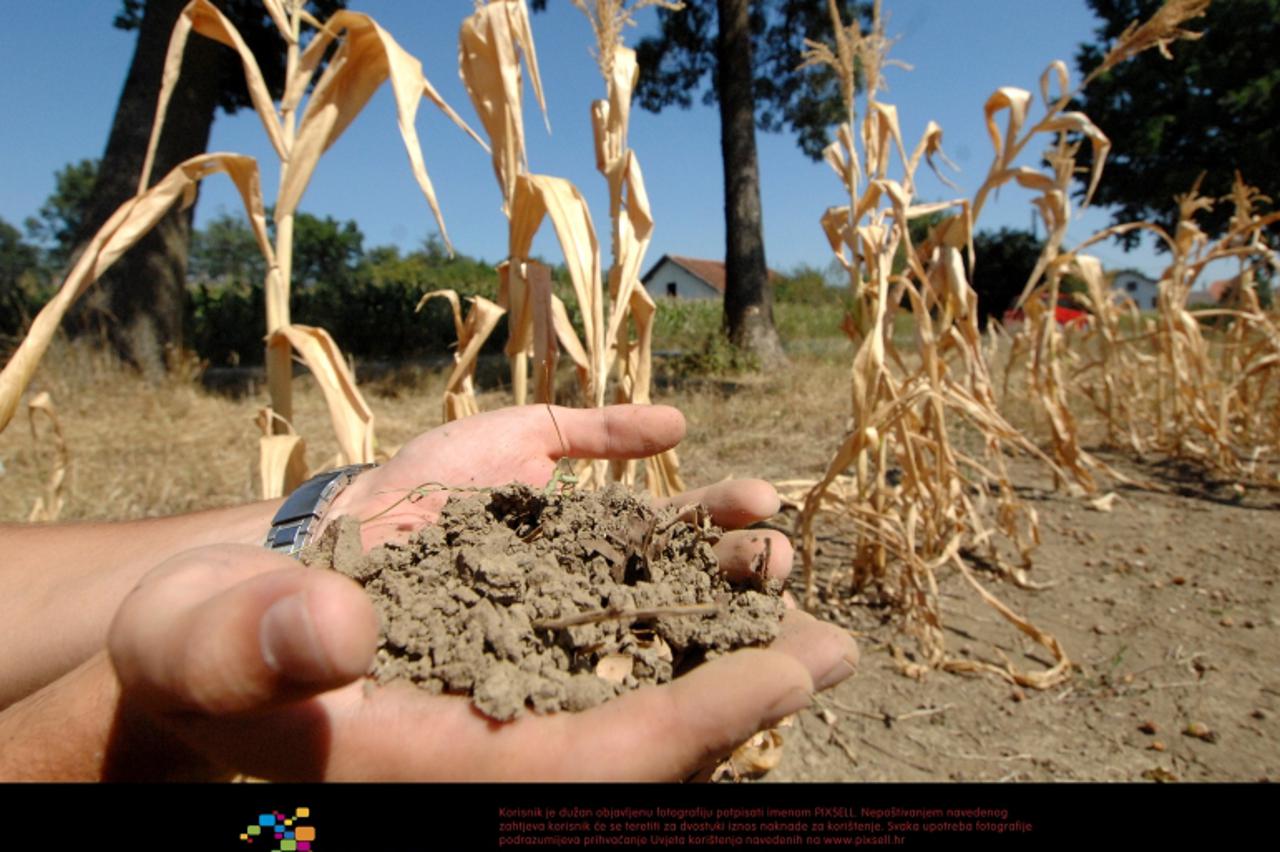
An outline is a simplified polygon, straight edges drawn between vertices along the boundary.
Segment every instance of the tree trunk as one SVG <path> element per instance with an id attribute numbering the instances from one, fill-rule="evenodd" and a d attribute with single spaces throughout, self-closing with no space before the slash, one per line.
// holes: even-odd
<path id="1" fill-rule="evenodd" d="M 758 356 L 763 366 L 772 368 L 787 362 L 773 322 L 771 289 L 768 285 L 759 188 L 759 172 L 755 134 L 752 48 L 749 21 L 749 0 L 717 0 L 719 23 L 717 44 L 718 60 L 717 90 L 721 120 L 721 139 L 725 189 L 726 256 L 725 327 L 731 343 Z"/>
<path id="2" fill-rule="evenodd" d="M 144 239 L 117 261 L 80 302 L 69 323 L 71 333 L 96 333 L 109 342 L 122 359 L 150 375 L 159 374 L 182 347 L 186 266 L 190 241 L 192 208 L 182 212 L 175 206 Z M 118 207 L 136 193 L 158 99 L 164 62 L 171 30 L 187 0 L 148 0 L 138 35 L 135 51 L 118 105 L 80 240 L 82 246 Z M 235 61 L 232 52 L 202 37 L 193 36 L 188 43 L 179 84 L 173 95 L 157 151 L 152 181 L 159 180 L 177 164 L 206 150 L 217 101 L 220 80 L 225 79 L 227 61 Z"/>

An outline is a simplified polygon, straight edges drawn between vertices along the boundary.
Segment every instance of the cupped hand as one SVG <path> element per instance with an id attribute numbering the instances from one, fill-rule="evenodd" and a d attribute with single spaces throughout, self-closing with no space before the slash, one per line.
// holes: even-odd
<path id="1" fill-rule="evenodd" d="M 304 568 L 288 558 L 255 548 L 224 546 L 189 552 L 156 570 L 124 603 L 112 628 L 108 647 L 127 704 L 180 739 L 205 766 L 279 780 L 484 780 L 549 779 L 676 780 L 689 776 L 761 729 L 808 704 L 813 693 L 851 675 L 857 652 L 846 632 L 798 612 L 788 612 L 781 637 L 768 648 L 742 650 L 711 661 L 667 685 L 639 689 L 585 712 L 526 716 L 505 724 L 486 719 L 464 697 L 432 695 L 403 683 L 377 687 L 362 679 L 376 646 L 377 626 L 371 602 L 356 584 L 336 573 Z M 128 777 L 191 776 L 191 766 L 129 766 L 126 755 L 115 755 L 115 769 Z"/>
<path id="2" fill-rule="evenodd" d="M 128 703 L 181 739 L 210 764 L 263 777 L 285 779 L 680 779 L 703 767 L 755 732 L 806 705 L 813 694 L 852 674 L 858 651 L 846 632 L 797 612 L 787 613 L 781 637 L 768 648 L 742 650 L 716 659 L 662 687 L 645 687 L 585 712 L 525 717 L 502 725 L 486 718 L 459 696 L 433 696 L 402 683 L 377 688 L 363 679 L 377 644 L 377 617 L 364 591 L 341 575 L 302 567 L 286 557 L 255 548 L 225 546 L 189 552 L 159 567 L 125 600 L 112 626 L 108 648 Z M 375 541 L 435 519 L 445 494 L 428 491 L 419 501 L 403 501 L 405 492 L 433 480 L 444 486 L 483 487 L 517 480 L 542 485 L 561 456 L 631 458 L 650 455 L 674 445 L 684 433 L 684 420 L 674 408 L 622 406 L 593 411 L 554 409 L 554 425 L 545 408 L 533 406 L 469 418 L 429 432 L 407 445 L 392 462 L 357 479 L 348 490 L 345 511 L 363 518 L 384 511 Z M 746 480 L 721 483 L 672 498 L 675 506 L 699 502 L 724 527 L 742 527 L 776 513 L 779 498 L 767 483 Z M 732 576 L 759 569 L 763 555 L 769 575 L 786 577 L 793 555 L 786 537 L 772 531 L 742 530 L 724 535 L 716 549 L 723 569 Z"/>
<path id="3" fill-rule="evenodd" d="M 386 464 L 362 474 L 336 498 L 325 520 L 348 514 L 361 518 L 365 547 L 404 535 L 435 520 L 450 491 L 496 487 L 516 481 L 541 488 L 549 483 L 560 458 L 634 459 L 654 455 L 676 445 L 685 435 L 685 421 L 678 409 L 662 406 L 621 405 L 595 409 L 573 409 L 541 405 L 511 407 L 446 423 L 411 440 Z"/>

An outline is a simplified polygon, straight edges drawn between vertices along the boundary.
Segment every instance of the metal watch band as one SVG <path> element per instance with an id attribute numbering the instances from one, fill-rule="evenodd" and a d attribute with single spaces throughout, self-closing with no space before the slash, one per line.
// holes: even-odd
<path id="1" fill-rule="evenodd" d="M 344 467 L 317 475 L 299 486 L 285 501 L 274 517 L 264 544 L 268 549 L 296 557 L 308 542 L 311 529 L 324 515 L 329 506 L 341 491 L 359 474 L 375 466 L 374 464 L 358 464 Z"/>

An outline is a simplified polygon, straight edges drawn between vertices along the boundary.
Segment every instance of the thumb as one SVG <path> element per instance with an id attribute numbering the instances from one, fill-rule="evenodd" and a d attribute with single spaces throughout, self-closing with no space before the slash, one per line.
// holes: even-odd
<path id="1" fill-rule="evenodd" d="M 378 625 L 373 606 L 359 586 L 337 573 L 302 566 L 290 558 L 255 547 L 226 545 L 189 551 L 167 561 L 150 573 L 124 601 L 111 626 L 107 646 L 124 690 L 155 713 L 193 712 L 217 715 L 269 708 L 335 688 L 360 677 L 368 668 L 376 648 Z"/>

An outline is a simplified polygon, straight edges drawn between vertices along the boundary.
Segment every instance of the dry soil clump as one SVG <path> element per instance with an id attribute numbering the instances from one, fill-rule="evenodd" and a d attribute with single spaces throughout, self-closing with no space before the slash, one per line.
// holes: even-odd
<path id="1" fill-rule="evenodd" d="M 584 710 L 642 684 L 663 683 L 705 659 L 738 647 L 768 643 L 777 637 L 783 608 L 777 584 L 765 581 L 763 557 L 745 588 L 734 587 L 722 576 L 712 547 L 722 534 L 700 508 L 655 510 L 646 498 L 615 486 L 602 491 L 549 494 L 515 483 L 489 492 L 453 493 L 436 524 L 425 527 L 407 540 L 360 552 L 358 520 L 342 518 L 304 558 L 311 564 L 330 566 L 362 584 L 375 602 L 384 628 L 372 675 L 381 682 L 404 678 L 430 691 L 468 694 L 479 709 L 496 720 L 510 720 L 526 711 Z"/>

